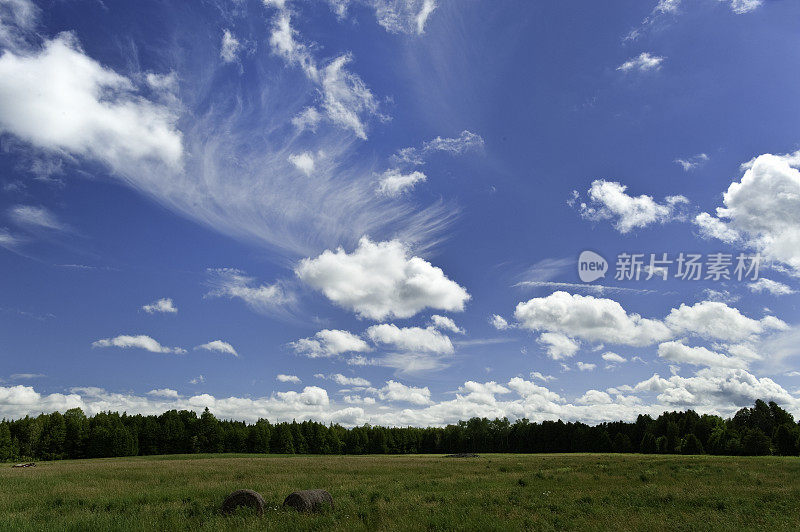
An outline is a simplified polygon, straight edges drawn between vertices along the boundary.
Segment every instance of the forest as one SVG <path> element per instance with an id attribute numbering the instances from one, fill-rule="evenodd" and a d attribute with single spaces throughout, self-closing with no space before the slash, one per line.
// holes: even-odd
<path id="1" fill-rule="evenodd" d="M 752 408 L 741 408 L 730 420 L 714 415 L 699 415 L 694 411 L 666 412 L 654 419 L 648 415 L 639 415 L 635 422 L 612 422 L 591 426 L 578 422 L 517 420 L 476 418 L 441 427 L 386 427 L 365 425 L 348 428 L 335 424 L 327 425 L 312 421 L 271 423 L 263 418 L 251 424 L 239 421 L 219 420 L 207 409 L 198 416 L 195 411 L 171 410 L 157 416 L 132 415 L 104 412 L 88 417 L 79 409 L 0 422 L 0 460 L 48 460 L 167 454 L 208 453 L 350 454 L 474 453 L 554 453 L 599 452 L 665 454 L 766 455 L 798 455 L 800 451 L 800 427 L 789 413 L 775 403 L 757 400 Z"/>

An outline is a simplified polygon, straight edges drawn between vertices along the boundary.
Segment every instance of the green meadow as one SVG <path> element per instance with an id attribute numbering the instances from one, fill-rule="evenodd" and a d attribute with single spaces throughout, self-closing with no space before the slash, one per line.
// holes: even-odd
<path id="1" fill-rule="evenodd" d="M 476 530 L 800 530 L 800 459 L 793 457 L 740 457 L 610 454 L 504 455 L 449 459 L 440 455 L 366 456 L 190 455 L 39 462 L 34 468 L 13 469 L 6 463 L 0 469 L 0 530 Z M 285 496 L 296 489 L 325 488 L 332 494 L 336 508 L 317 514 L 300 514 L 280 507 Z M 227 494 L 243 487 L 261 492 L 268 506 L 263 516 L 242 510 L 231 516 L 222 515 L 218 508 Z"/>

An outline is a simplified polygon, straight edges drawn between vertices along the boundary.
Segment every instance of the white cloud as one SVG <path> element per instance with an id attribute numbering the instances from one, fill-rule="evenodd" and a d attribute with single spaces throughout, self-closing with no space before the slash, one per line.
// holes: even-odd
<path id="1" fill-rule="evenodd" d="M 42 229 L 56 231 L 66 231 L 70 228 L 58 220 L 56 216 L 47 208 L 39 206 L 17 205 L 8 210 L 11 218 L 16 224 L 33 230 Z"/>
<path id="2" fill-rule="evenodd" d="M 509 325 L 506 319 L 499 315 L 495 314 L 489 318 L 489 322 L 495 329 L 500 330 L 505 330 L 509 328 Z"/>
<path id="3" fill-rule="evenodd" d="M 357 248 L 349 255 L 340 247 L 335 252 L 327 250 L 317 257 L 302 260 L 295 270 L 299 278 L 308 285 L 320 291 L 335 304 L 354 312 L 360 317 L 378 320 L 388 317 L 408 318 L 427 308 L 451 311 L 461 311 L 470 297 L 466 290 L 445 276 L 441 269 L 418 257 L 410 256 L 407 248 L 397 240 L 374 243 L 365 237 L 360 240 Z"/>
<path id="4" fill-rule="evenodd" d="M 607 352 L 601 355 L 601 357 L 604 360 L 610 363 L 623 363 L 628 360 L 616 353 L 612 352 Z"/>
<path id="5" fill-rule="evenodd" d="M 745 316 L 737 309 L 729 306 L 723 302 L 711 301 L 703 301 L 691 306 L 682 303 L 679 308 L 671 310 L 665 321 L 666 325 L 677 334 L 691 334 L 706 339 L 713 339 L 734 342 L 744 341 L 772 330 L 784 330 L 789 327 L 783 322 L 772 316 L 768 316 L 760 320 L 756 320 Z"/>
<path id="6" fill-rule="evenodd" d="M 549 375 L 544 375 L 539 372 L 535 371 L 530 373 L 530 377 L 533 379 L 537 379 L 542 381 L 544 382 L 548 382 L 556 379 L 556 377 Z"/>
<path id="7" fill-rule="evenodd" d="M 640 53 L 640 55 L 630 59 L 621 64 L 617 69 L 618 71 L 627 72 L 635 70 L 644 72 L 654 70 L 660 68 L 661 63 L 664 61 L 664 57 L 655 56 L 647 52 Z"/>
<path id="8" fill-rule="evenodd" d="M 9 249 L 13 249 L 19 245 L 23 240 L 19 237 L 11 233 L 5 228 L 0 228 L 0 246 Z"/>
<path id="9" fill-rule="evenodd" d="M 633 197 L 626 193 L 627 186 L 614 182 L 602 180 L 594 180 L 588 192 L 590 203 L 580 203 L 580 216 L 592 221 L 612 220 L 616 229 L 621 233 L 625 234 L 634 229 L 642 228 L 655 223 L 665 223 L 681 216 L 680 207 L 689 202 L 686 198 L 679 195 L 666 197 L 663 204 L 656 202 L 651 196 L 643 195 Z"/>
<path id="10" fill-rule="evenodd" d="M 287 383 L 285 382 L 296 383 L 300 383 L 302 380 L 298 377 L 294 375 L 279 374 L 275 377 L 277 381 Z"/>
<path id="11" fill-rule="evenodd" d="M 181 133 L 175 127 L 177 116 L 169 107 L 151 102 L 138 95 L 134 83 L 129 79 L 103 66 L 84 54 L 73 34 L 63 33 L 45 43 L 40 51 L 22 54 L 7 49 L 0 58 L 0 130 L 14 135 L 40 148 L 55 151 L 61 151 L 102 161 L 115 171 L 124 174 L 140 170 L 143 165 L 155 160 L 175 170 L 182 165 L 183 149 Z"/>
<path id="12" fill-rule="evenodd" d="M 724 2 L 729 3 L 731 8 L 734 13 L 739 14 L 743 14 L 748 13 L 758 8 L 763 4 L 763 0 L 718 0 Z"/>
<path id="13" fill-rule="evenodd" d="M 165 347 L 151 337 L 144 335 L 120 335 L 116 337 L 98 340 L 92 343 L 92 347 L 108 347 L 131 348 L 137 348 L 156 353 L 169 353 L 182 354 L 186 352 L 184 349 L 177 347 Z"/>
<path id="14" fill-rule="evenodd" d="M 219 353 L 232 355 L 238 358 L 238 354 L 234 348 L 230 343 L 225 342 L 221 340 L 216 340 L 200 345 L 199 345 L 194 348 L 196 350 L 203 350 L 217 352 Z"/>
<path id="15" fill-rule="evenodd" d="M 482 149 L 484 145 L 484 139 L 479 135 L 464 129 L 458 137 L 444 137 L 438 136 L 431 140 L 424 142 L 421 147 L 407 147 L 399 150 L 392 156 L 392 160 L 399 164 L 423 165 L 427 156 L 434 152 L 443 152 L 453 155 L 461 155 L 470 151 L 474 151 Z"/>
<path id="16" fill-rule="evenodd" d="M 294 301 L 293 294 L 289 293 L 280 283 L 270 284 L 255 285 L 255 279 L 241 270 L 230 268 L 207 269 L 208 277 L 207 284 L 211 289 L 205 297 L 223 297 L 231 299 L 236 298 L 241 299 L 253 310 L 266 313 L 275 311 L 281 307 L 290 304 Z"/>
<path id="17" fill-rule="evenodd" d="M 579 343 L 573 340 L 564 334 L 551 332 L 545 332 L 540 335 L 537 342 L 545 346 L 549 357 L 554 360 L 560 360 L 574 356 L 580 348 Z"/>
<path id="18" fill-rule="evenodd" d="M 439 426 L 475 417 L 519 419 L 526 418 L 535 422 L 558 419 L 591 423 L 621 420 L 634 421 L 639 414 L 659 415 L 663 411 L 691 408 L 698 412 L 729 416 L 743 406 L 751 406 L 755 399 L 774 400 L 795 415 L 800 411 L 800 401 L 769 378 L 758 378 L 742 369 L 703 368 L 690 377 L 673 376 L 666 380 L 657 375 L 633 385 L 621 385 L 604 391 L 589 389 L 571 403 L 555 392 L 519 377 L 514 377 L 506 383 L 468 381 L 458 388 L 453 399 L 434 401 L 429 390 L 391 381 L 378 390 L 364 390 L 380 400 L 411 403 L 408 408 L 388 408 L 369 397 L 347 395 L 342 401 L 344 407 L 331 400 L 326 390 L 311 386 L 300 392 L 289 391 L 259 398 L 230 397 L 218 398 L 208 394 L 180 397 L 141 396 L 109 392 L 101 388 L 72 388 L 69 394 L 42 395 L 29 386 L 0 387 L 0 417 L 13 418 L 78 407 L 90 415 L 103 411 L 124 411 L 130 414 L 158 414 L 171 409 L 189 409 L 199 413 L 207 406 L 217 417 L 254 422 L 260 418 L 281 421 L 313 419 L 325 423 L 333 422 L 349 426 L 365 424 L 399 426 Z"/>
<path id="19" fill-rule="evenodd" d="M 361 338 L 347 331 L 326 329 L 318 332 L 311 338 L 306 338 L 295 341 L 290 344 L 296 353 L 312 358 L 325 357 L 331 357 L 346 353 L 360 353 L 370 351 L 369 345 Z"/>
<path id="20" fill-rule="evenodd" d="M 703 347 L 691 347 L 676 341 L 671 341 L 660 344 L 658 348 L 658 356 L 672 362 L 713 367 L 732 368 L 744 368 L 745 364 L 740 360 L 726 356 Z"/>
<path id="21" fill-rule="evenodd" d="M 427 20 L 437 6 L 436 0 L 371 0 L 370 4 L 373 6 L 378 23 L 391 33 L 410 33 L 422 34 Z"/>
<path id="22" fill-rule="evenodd" d="M 613 300 L 558 291 L 546 297 L 536 298 L 518 304 L 515 311 L 515 317 L 522 327 L 535 331 L 556 332 L 570 337 L 583 339 L 593 342 L 605 342 L 613 344 L 640 346 L 649 345 L 669 338 L 672 333 L 664 324 L 657 320 L 643 318 L 637 314 L 628 314 L 619 303 Z"/>
<path id="23" fill-rule="evenodd" d="M 584 393 L 585 394 L 576 400 L 577 403 L 587 405 L 599 405 L 612 404 L 613 400 L 609 394 L 602 391 L 591 389 Z"/>
<path id="24" fill-rule="evenodd" d="M 368 387 L 372 384 L 366 379 L 359 377 L 348 377 L 341 374 L 340 372 L 336 374 L 330 375 L 329 379 L 335 382 L 341 386 Z"/>
<path id="25" fill-rule="evenodd" d="M 431 318 L 432 325 L 441 330 L 447 330 L 453 332 L 453 333 L 464 334 L 464 330 L 458 327 L 454 320 L 448 317 L 439 315 L 432 315 Z"/>
<path id="26" fill-rule="evenodd" d="M 747 284 L 750 291 L 756 293 L 766 292 L 772 295 L 778 296 L 781 295 L 787 295 L 796 293 L 796 291 L 787 285 L 776 281 L 765 278 L 760 278 L 755 282 Z"/>
<path id="27" fill-rule="evenodd" d="M 680 158 L 674 160 L 674 162 L 681 166 L 682 169 L 687 172 L 695 169 L 703 165 L 710 159 L 708 155 L 704 153 L 701 153 L 684 159 Z"/>
<path id="28" fill-rule="evenodd" d="M 700 232 L 700 236 L 707 239 L 715 238 L 730 244 L 738 243 L 741 238 L 738 232 L 722 221 L 705 212 L 701 212 L 694 218 L 693 222 L 698 228 Z"/>
<path id="29" fill-rule="evenodd" d="M 302 152 L 304 153 L 290 155 L 288 159 L 295 167 L 309 177 L 314 171 L 315 160 L 313 154 L 309 152 Z"/>
<path id="30" fill-rule="evenodd" d="M 596 364 L 590 363 L 586 363 L 579 361 L 576 364 L 579 370 L 582 371 L 592 371 L 596 368 Z"/>
<path id="31" fill-rule="evenodd" d="M 369 327 L 366 331 L 368 337 L 377 344 L 387 346 L 392 349 L 421 353 L 451 354 L 455 351 L 451 339 L 433 327 L 424 328 L 414 327 L 400 328 L 393 324 L 381 324 Z"/>
<path id="32" fill-rule="evenodd" d="M 397 169 L 391 169 L 385 171 L 381 176 L 378 182 L 377 191 L 379 194 L 390 197 L 397 197 L 413 189 L 417 183 L 426 181 L 426 176 L 423 172 L 416 171 L 406 174 Z"/>
<path id="33" fill-rule="evenodd" d="M 323 101 L 322 106 L 330 120 L 335 124 L 343 128 L 352 130 L 357 137 L 366 140 L 366 127 L 361 116 L 378 115 L 378 104 L 372 93 L 363 82 L 359 76 L 348 71 L 344 66 L 352 60 L 349 55 L 343 55 L 336 58 L 324 67 L 321 79 L 323 94 Z"/>
<path id="34" fill-rule="evenodd" d="M 760 252 L 766 258 L 786 264 L 795 272 L 800 272 L 800 170 L 800 152 L 787 155 L 763 154 L 743 165 L 745 171 L 740 181 L 734 181 L 723 195 L 723 207 L 717 208 L 716 218 L 704 212 L 695 220 L 704 235 L 733 243 L 740 234 L 745 245 Z"/>
<path id="35" fill-rule="evenodd" d="M 200 376 L 193 378 L 188 382 L 191 384 L 198 385 L 196 384 L 201 384 L 205 383 L 206 378 L 202 375 L 198 375 Z"/>
<path id="36" fill-rule="evenodd" d="M 173 389 L 165 388 L 163 389 L 154 389 L 148 392 L 147 391 L 147 395 L 158 397 L 171 398 L 176 399 L 179 397 L 179 393 Z"/>
<path id="37" fill-rule="evenodd" d="M 307 107 L 301 112 L 299 114 L 292 118 L 292 124 L 296 127 L 298 131 L 302 131 L 307 130 L 316 131 L 317 128 L 322 118 L 319 112 L 314 107 Z"/>
<path id="38" fill-rule="evenodd" d="M 220 56 L 224 62 L 229 63 L 237 61 L 238 52 L 241 50 L 241 44 L 234 36 L 229 29 L 224 29 L 223 35 L 221 43 Z"/>
<path id="39" fill-rule="evenodd" d="M 399 382 L 391 380 L 386 381 L 385 386 L 378 390 L 378 395 L 382 400 L 407 402 L 418 405 L 422 405 L 431 404 L 430 392 L 427 387 L 422 388 L 405 385 Z"/>
<path id="40" fill-rule="evenodd" d="M 145 305 L 141 307 L 144 311 L 150 314 L 157 313 L 171 313 L 173 314 L 178 312 L 178 310 L 174 305 L 174 301 L 170 298 L 162 298 L 152 303 Z"/>

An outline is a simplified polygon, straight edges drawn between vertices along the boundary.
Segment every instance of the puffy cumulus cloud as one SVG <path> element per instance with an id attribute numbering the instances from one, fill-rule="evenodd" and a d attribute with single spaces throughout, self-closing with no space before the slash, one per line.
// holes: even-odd
<path id="1" fill-rule="evenodd" d="M 235 62 L 238 58 L 238 54 L 241 48 L 241 44 L 234 36 L 229 29 L 225 29 L 223 32 L 220 51 L 220 57 L 227 63 Z"/>
<path id="2" fill-rule="evenodd" d="M 579 360 L 576 364 L 577 368 L 581 371 L 592 371 L 596 368 L 596 364 L 592 363 L 587 363 L 580 361 Z"/>
<path id="3" fill-rule="evenodd" d="M 673 333 L 661 321 L 643 318 L 637 314 L 628 314 L 620 304 L 614 300 L 557 291 L 546 297 L 536 298 L 518 304 L 515 311 L 515 317 L 521 326 L 530 330 L 552 332 L 593 342 L 638 346 L 648 345 L 668 339 Z"/>
<path id="4" fill-rule="evenodd" d="M 780 320 L 772 316 L 768 316 L 759 320 L 746 317 L 737 309 L 729 306 L 723 302 L 711 301 L 703 301 L 691 306 L 682 303 L 679 308 L 671 310 L 664 322 L 677 334 L 688 334 L 697 336 L 707 339 L 713 339 L 734 342 L 744 341 L 773 330 L 785 330 L 789 327 Z"/>
<path id="5" fill-rule="evenodd" d="M 618 71 L 626 72 L 635 71 L 645 72 L 659 69 L 665 58 L 660 56 L 653 55 L 648 52 L 644 52 L 637 56 L 629 59 L 617 67 Z"/>
<path id="6" fill-rule="evenodd" d="M 194 348 L 196 350 L 203 350 L 215 352 L 232 355 L 235 357 L 238 357 L 238 353 L 230 343 L 219 340 L 216 340 L 200 345 L 199 345 Z"/>
<path id="7" fill-rule="evenodd" d="M 288 159 L 297 169 L 307 176 L 309 176 L 314 173 L 315 160 L 313 154 L 309 152 L 302 152 L 304 153 L 290 155 Z"/>
<path id="8" fill-rule="evenodd" d="M 0 129 L 45 150 L 60 151 L 101 161 L 118 173 L 125 175 L 141 171 L 142 165 L 157 163 L 177 170 L 182 166 L 183 150 L 182 134 L 176 129 L 177 114 L 172 107 L 149 101 L 140 95 L 133 81 L 103 66 L 83 53 L 74 34 L 63 33 L 45 42 L 41 49 L 30 54 L 7 49 L 0 58 Z"/>
<path id="9" fill-rule="evenodd" d="M 421 258 L 409 255 L 409 250 L 400 242 L 395 240 L 375 243 L 363 236 L 354 252 L 348 254 L 341 247 L 334 251 L 327 250 L 317 257 L 303 259 L 295 269 L 297 276 L 308 285 L 320 291 L 335 304 L 353 311 L 360 317 L 378 320 L 388 317 L 408 318 L 427 308 L 451 311 L 462 311 L 470 296 L 465 289 L 446 277 L 442 270 Z"/>
<path id="10" fill-rule="evenodd" d="M 422 353 L 453 354 L 454 348 L 451 339 L 433 327 L 422 328 L 412 327 L 400 328 L 393 324 L 382 324 L 369 327 L 366 331 L 367 336 L 378 345 L 397 350 Z"/>
<path id="11" fill-rule="evenodd" d="M 626 193 L 627 187 L 617 182 L 601 180 L 594 180 L 588 192 L 588 202 L 580 203 L 580 213 L 583 218 L 593 221 L 609 220 L 613 221 L 614 227 L 621 233 L 625 234 L 634 229 L 642 228 L 655 223 L 662 224 L 681 217 L 681 206 L 688 204 L 688 199 L 679 195 L 666 197 L 663 204 L 656 201 L 649 195 L 632 196 Z"/>
<path id="12" fill-rule="evenodd" d="M 405 385 L 399 382 L 388 380 L 385 385 L 376 392 L 380 399 L 395 402 L 407 402 L 418 405 L 422 405 L 431 404 L 430 391 L 427 387 L 422 388 Z"/>
<path id="13" fill-rule="evenodd" d="M 171 398 L 176 399 L 179 397 L 179 393 L 175 389 L 164 388 L 162 389 L 154 389 L 148 392 L 147 391 L 147 395 L 158 397 Z"/>
<path id="14" fill-rule="evenodd" d="M 694 220 L 704 235 L 733 243 L 735 236 L 741 235 L 744 244 L 760 252 L 767 258 L 786 264 L 795 272 L 800 271 L 800 170 L 800 152 L 787 155 L 764 154 L 743 165 L 745 171 L 740 181 L 731 183 L 723 197 L 724 207 L 717 208 L 716 217 L 704 212 Z"/>
<path id="15" fill-rule="evenodd" d="M 458 137 L 444 137 L 438 136 L 430 140 L 423 143 L 421 147 L 407 147 L 399 150 L 391 157 L 395 163 L 403 165 L 422 165 L 430 154 L 437 152 L 443 152 L 454 156 L 482 149 L 484 145 L 484 139 L 479 135 L 464 129 Z"/>
<path id="16" fill-rule="evenodd" d="M 206 283 L 210 290 L 204 297 L 221 297 L 231 299 L 239 299 L 243 301 L 252 309 L 258 312 L 265 313 L 280 311 L 283 306 L 291 305 L 294 301 L 294 295 L 287 290 L 281 283 L 269 284 L 257 284 L 254 278 L 240 270 L 231 268 L 207 269 L 208 278 Z"/>
<path id="17" fill-rule="evenodd" d="M 69 226 L 61 222 L 51 211 L 44 207 L 40 206 L 17 205 L 8 210 L 11 219 L 18 225 L 33 230 L 67 231 L 70 230 Z"/>
<path id="18" fill-rule="evenodd" d="M 433 326 L 441 330 L 447 330 L 459 334 L 464 334 L 464 330 L 458 327 L 454 320 L 448 317 L 439 315 L 431 315 L 431 321 Z"/>
<path id="19" fill-rule="evenodd" d="M 610 351 L 601 355 L 601 358 L 607 362 L 614 364 L 615 363 L 617 364 L 626 362 L 627 359 L 616 353 Z"/>
<path id="20" fill-rule="evenodd" d="M 579 350 L 580 344 L 562 333 L 545 332 L 540 335 L 537 342 L 545 347 L 549 357 L 554 360 L 560 360 L 571 357 Z"/>
<path id="21" fill-rule="evenodd" d="M 298 383 L 302 382 L 300 378 L 294 375 L 280 374 L 276 375 L 276 380 L 280 382 L 287 383 Z"/>
<path id="22" fill-rule="evenodd" d="M 178 310 L 174 305 L 174 301 L 170 298 L 161 298 L 161 299 L 141 307 L 142 310 L 149 314 L 158 313 L 164 313 L 173 314 L 178 312 Z"/>
<path id="23" fill-rule="evenodd" d="M 496 403 L 497 400 L 495 396 L 511 393 L 510 389 L 493 381 L 482 383 L 474 381 L 466 381 L 464 385 L 458 388 L 457 395 L 458 398 L 474 403 L 490 405 Z"/>
<path id="24" fill-rule="evenodd" d="M 170 353 L 181 354 L 186 353 L 186 350 L 178 347 L 168 347 L 162 346 L 159 342 L 147 335 L 120 335 L 113 338 L 101 339 L 92 343 L 92 347 L 97 348 L 107 347 L 134 348 L 143 349 L 155 353 Z"/>
<path id="25" fill-rule="evenodd" d="M 581 397 L 576 400 L 577 403 L 587 405 L 599 405 L 610 404 L 614 402 L 610 395 L 603 391 L 591 389 L 584 393 Z"/>
<path id="26" fill-rule="evenodd" d="M 723 354 L 712 351 L 704 347 L 691 347 L 676 341 L 671 341 L 660 344 L 658 348 L 658 356 L 669 361 L 679 363 L 684 363 L 703 366 L 729 368 L 743 368 L 747 365 L 741 360 L 726 356 Z"/>
<path id="27" fill-rule="evenodd" d="M 426 181 L 427 178 L 425 174 L 419 171 L 415 171 L 405 174 L 398 169 L 388 169 L 381 175 L 377 185 L 377 193 L 389 197 L 397 197 L 412 190 L 417 183 Z"/>
<path id="28" fill-rule="evenodd" d="M 505 330 L 509 328 L 509 324 L 506 319 L 499 315 L 495 314 L 489 318 L 489 322 L 495 329 L 500 330 Z"/>
<path id="29" fill-rule="evenodd" d="M 340 405 L 330 399 L 326 390 L 311 385 L 301 391 L 278 392 L 263 398 L 217 397 L 207 394 L 184 397 L 167 389 L 141 396 L 109 392 L 99 387 L 71 388 L 69 395 L 59 394 L 44 395 L 27 386 L 0 387 L 0 416 L 16 418 L 26 415 L 78 407 L 90 414 L 110 410 L 131 413 L 158 414 L 171 409 L 189 409 L 200 413 L 206 406 L 218 417 L 251 421 L 263 418 L 275 421 L 312 419 L 326 423 L 331 422 L 351 426 L 365 423 L 404 426 L 439 426 L 475 417 L 520 419 L 525 418 L 538 422 L 558 419 L 591 423 L 621 420 L 632 421 L 640 414 L 656 415 L 669 410 L 691 408 L 701 413 L 730 415 L 743 406 L 749 406 L 757 399 L 773 400 L 796 414 L 800 412 L 800 401 L 769 378 L 758 378 L 742 369 L 726 368 L 704 368 L 689 377 L 673 376 L 666 380 L 657 374 L 634 385 L 622 385 L 602 391 L 593 388 L 576 395 L 572 402 L 545 387 L 519 377 L 512 378 L 507 383 L 468 381 L 458 388 L 452 400 L 434 401 L 428 388 L 410 386 L 391 380 L 379 389 L 365 388 L 363 395 L 346 395 Z M 409 403 L 410 407 L 390 408 L 378 401 Z"/>
<path id="30" fill-rule="evenodd" d="M 342 397 L 344 403 L 351 404 L 373 405 L 377 402 L 375 398 L 371 397 L 365 397 L 358 395 L 346 395 Z"/>
<path id="31" fill-rule="evenodd" d="M 728 415 L 745 406 L 750 406 L 757 399 L 772 401 L 785 406 L 795 413 L 799 407 L 798 400 L 771 379 L 757 377 L 743 369 L 721 368 L 703 368 L 691 377 L 682 377 L 675 375 L 666 380 L 656 374 L 632 387 L 637 392 L 650 392 L 658 394 L 657 399 L 664 408 L 691 408 L 701 411 Z"/>
<path id="32" fill-rule="evenodd" d="M 366 352 L 371 350 L 370 346 L 362 339 L 358 336 L 347 331 L 325 329 L 316 333 L 314 337 L 301 339 L 290 344 L 296 353 L 312 358 L 327 357 L 331 357 L 346 353 L 359 353 Z"/>
<path id="33" fill-rule="evenodd" d="M 748 284 L 748 287 L 751 292 L 758 293 L 765 292 L 776 296 L 793 294 L 797 292 L 787 285 L 783 283 L 765 278 L 761 278 L 756 281 Z"/>

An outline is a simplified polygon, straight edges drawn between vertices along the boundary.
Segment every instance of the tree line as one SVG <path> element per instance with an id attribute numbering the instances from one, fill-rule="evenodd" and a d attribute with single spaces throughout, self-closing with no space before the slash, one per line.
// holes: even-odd
<path id="1" fill-rule="evenodd" d="M 757 400 L 752 408 L 741 408 L 730 420 L 714 415 L 699 415 L 694 411 L 666 412 L 654 419 L 648 415 L 639 415 L 636 421 L 603 423 L 593 426 L 578 422 L 517 420 L 476 418 L 441 427 L 386 427 L 365 425 L 351 428 L 311 421 L 271 423 L 263 418 L 252 424 L 230 420 L 218 420 L 207 408 L 199 417 L 195 411 L 171 410 L 157 416 L 132 415 L 104 412 L 88 417 L 79 408 L 0 422 L 0 460 L 44 460 L 188 453 L 372 454 L 450 453 L 469 452 L 543 453 L 602 452 L 662 454 L 775 455 L 798 455 L 800 451 L 800 428 L 791 415 L 775 403 Z"/>

